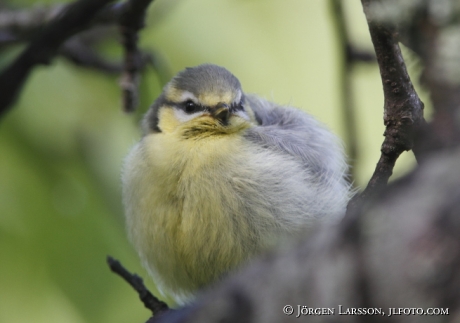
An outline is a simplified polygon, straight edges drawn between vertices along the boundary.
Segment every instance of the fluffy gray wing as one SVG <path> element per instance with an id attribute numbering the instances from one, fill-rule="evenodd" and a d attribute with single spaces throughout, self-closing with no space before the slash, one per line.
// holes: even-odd
<path id="1" fill-rule="evenodd" d="M 257 145 L 283 153 L 288 154 L 297 159 L 308 171 L 321 177 L 335 173 L 337 177 L 343 177 L 347 170 L 347 166 L 345 161 L 342 147 L 337 137 L 328 130 L 319 122 L 310 115 L 300 110 L 290 107 L 280 106 L 268 101 L 253 95 L 246 95 L 246 103 L 251 107 L 254 112 L 259 125 L 258 125 L 247 130 L 246 138 Z"/>

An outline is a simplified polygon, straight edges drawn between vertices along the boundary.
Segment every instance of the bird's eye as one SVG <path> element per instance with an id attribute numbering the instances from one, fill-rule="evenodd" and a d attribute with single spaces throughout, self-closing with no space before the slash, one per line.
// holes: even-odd
<path id="1" fill-rule="evenodd" d="M 193 113 L 199 110 L 199 106 L 192 101 L 190 100 L 189 100 L 185 102 L 185 111 L 188 113 Z"/>

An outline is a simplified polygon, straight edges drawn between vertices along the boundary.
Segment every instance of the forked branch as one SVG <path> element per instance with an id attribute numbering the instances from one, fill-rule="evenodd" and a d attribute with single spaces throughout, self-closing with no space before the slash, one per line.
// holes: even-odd
<path id="1" fill-rule="evenodd" d="M 382 81 L 384 96 L 384 123 L 386 128 L 384 134 L 385 138 L 381 148 L 381 155 L 374 172 L 365 190 L 351 201 L 349 205 L 349 211 L 360 201 L 373 195 L 385 187 L 392 173 L 396 161 L 402 152 L 410 150 L 414 147 L 414 135 L 417 129 L 425 123 L 423 115 L 423 103 L 418 96 L 408 74 L 397 39 L 397 29 L 388 22 L 376 19 L 370 6 L 380 0 L 361 0 L 368 24 L 371 37 L 375 51 Z"/>

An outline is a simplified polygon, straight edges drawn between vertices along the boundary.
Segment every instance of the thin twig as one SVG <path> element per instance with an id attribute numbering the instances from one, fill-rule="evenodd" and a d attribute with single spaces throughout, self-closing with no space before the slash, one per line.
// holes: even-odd
<path id="1" fill-rule="evenodd" d="M 41 30 L 46 24 L 57 18 L 69 9 L 69 5 L 63 4 L 58 4 L 51 6 L 36 6 L 32 8 L 22 9 L 5 9 L 0 11 L 0 30 L 12 32 L 18 37 L 24 40 L 30 39 L 30 36 Z M 91 22 L 92 25 L 101 25 L 112 24 L 118 22 L 120 18 L 129 6 L 126 2 L 121 2 L 119 3 L 111 4 L 93 13 L 94 16 Z"/>
<path id="2" fill-rule="evenodd" d="M 124 64 L 123 73 L 120 79 L 120 86 L 122 90 L 123 102 L 123 108 L 125 112 L 133 112 L 138 102 L 138 92 L 139 78 L 140 52 L 137 44 L 138 40 L 138 32 L 135 30 L 125 26 L 121 26 L 122 43 L 124 48 Z"/>
<path id="3" fill-rule="evenodd" d="M 361 0 L 363 5 L 376 55 L 382 81 L 384 96 L 384 122 L 386 129 L 384 134 L 385 138 L 381 148 L 381 155 L 374 172 L 365 190 L 351 201 L 349 205 L 349 211 L 355 207 L 358 202 L 375 194 L 385 187 L 392 173 L 396 161 L 402 152 L 412 149 L 414 145 L 414 134 L 419 127 L 424 124 L 423 113 L 423 105 L 412 84 L 405 65 L 397 40 L 395 28 L 387 23 L 375 20 L 369 8 L 370 3 L 380 0 Z"/>
<path id="4" fill-rule="evenodd" d="M 341 0 L 330 0 L 330 5 L 332 10 L 339 47 L 341 52 L 339 56 L 342 61 L 339 72 L 342 108 L 343 112 L 345 129 L 345 140 L 347 144 L 347 153 L 350 164 L 351 179 L 354 179 L 355 164 L 358 157 L 358 140 L 355 114 L 353 101 L 353 94 L 351 84 L 351 71 L 353 67 L 353 61 L 349 58 L 350 46 L 351 48 L 348 32 L 346 26 L 344 14 Z"/>
<path id="5" fill-rule="evenodd" d="M 147 8 L 153 0 L 132 0 L 127 2 L 126 10 L 123 13 L 120 18 L 120 30 L 122 37 L 122 43 L 125 51 L 124 70 L 120 81 L 120 85 L 122 89 L 123 97 L 123 107 L 125 112 L 131 112 L 135 110 L 138 100 L 138 91 L 140 63 L 140 51 L 138 47 L 138 31 L 143 28 L 145 23 L 145 17 Z"/>
<path id="6" fill-rule="evenodd" d="M 358 63 L 374 63 L 376 59 L 374 55 L 366 51 L 357 49 L 352 42 L 350 37 L 342 0 L 330 0 L 330 7 L 332 12 L 339 49 L 339 58 L 341 61 L 339 72 L 339 83 L 341 94 L 341 102 L 343 115 L 345 134 L 345 141 L 347 144 L 347 153 L 350 165 L 350 180 L 353 182 L 356 169 L 356 163 L 359 157 L 358 143 L 357 122 L 354 100 L 352 81 L 353 76 L 352 74 L 353 70 Z"/>
<path id="7" fill-rule="evenodd" d="M 123 267 L 119 261 L 109 256 L 107 258 L 107 262 L 112 272 L 116 273 L 118 275 L 123 278 L 126 282 L 130 284 L 138 294 L 145 307 L 151 311 L 153 316 L 157 315 L 165 311 L 169 310 L 168 305 L 155 297 L 145 286 L 142 279 L 137 275 L 131 273 Z"/>
<path id="8" fill-rule="evenodd" d="M 64 43 L 60 49 L 59 54 L 66 59 L 72 62 L 72 63 L 81 67 L 100 71 L 109 74 L 120 74 L 123 70 L 123 65 L 121 61 L 111 61 L 101 55 L 88 44 L 77 36 Z M 140 70 L 144 69 L 148 65 L 153 65 L 154 58 L 153 57 L 154 53 L 148 53 L 140 52 Z"/>
<path id="9" fill-rule="evenodd" d="M 75 37 L 64 43 L 60 49 L 59 54 L 70 61 L 76 65 L 84 67 L 98 70 L 110 74 L 117 74 L 121 72 L 122 68 L 121 64 L 117 62 L 113 62 L 109 61 L 97 53 L 94 49 Z"/>

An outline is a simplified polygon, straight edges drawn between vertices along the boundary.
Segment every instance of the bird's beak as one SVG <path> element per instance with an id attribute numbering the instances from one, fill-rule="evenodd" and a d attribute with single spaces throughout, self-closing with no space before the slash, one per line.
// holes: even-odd
<path id="1" fill-rule="evenodd" d="M 230 109 L 228 105 L 224 103 L 218 103 L 211 111 L 211 115 L 220 122 L 224 126 L 228 124 L 228 122 L 230 115 Z"/>

